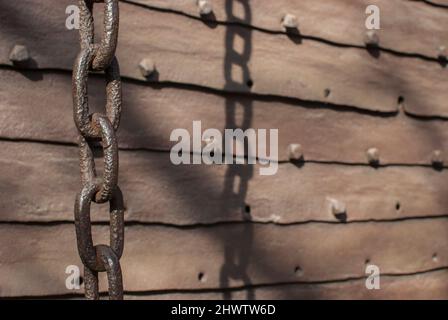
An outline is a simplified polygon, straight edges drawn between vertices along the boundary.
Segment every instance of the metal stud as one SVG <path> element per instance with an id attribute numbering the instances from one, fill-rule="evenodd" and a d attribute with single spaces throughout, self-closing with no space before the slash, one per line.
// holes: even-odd
<path id="1" fill-rule="evenodd" d="M 434 167 L 435 166 L 443 166 L 444 159 L 443 158 L 443 154 L 441 150 L 434 150 L 431 156 L 431 161 Z"/>
<path id="2" fill-rule="evenodd" d="M 154 73 L 156 69 L 155 64 L 153 60 L 149 58 L 144 58 L 138 65 L 142 75 L 145 77 L 149 77 L 150 76 Z"/>
<path id="3" fill-rule="evenodd" d="M 331 213 L 335 216 L 335 218 L 343 222 L 345 222 L 347 219 L 347 211 L 345 203 L 341 201 L 334 199 L 329 199 L 330 203 L 330 209 Z"/>
<path id="4" fill-rule="evenodd" d="M 30 58 L 30 56 L 26 46 L 22 45 L 15 45 L 11 51 L 9 57 L 10 61 L 14 63 L 22 63 L 28 61 Z"/>
<path id="5" fill-rule="evenodd" d="M 298 21 L 296 16 L 288 13 L 288 14 L 285 15 L 282 20 L 282 26 L 287 29 L 297 29 L 298 27 Z"/>
<path id="6" fill-rule="evenodd" d="M 380 160 L 380 156 L 379 151 L 377 148 L 369 148 L 366 153 L 367 159 L 368 161 L 371 165 L 375 165 L 379 164 Z"/>
<path id="7" fill-rule="evenodd" d="M 213 9 L 212 4 L 207 0 L 198 0 L 197 5 L 198 3 L 199 11 L 200 15 L 208 15 L 212 13 Z"/>
<path id="8" fill-rule="evenodd" d="M 299 160 L 303 159 L 303 150 L 301 145 L 299 144 L 290 144 L 288 147 L 288 156 L 289 160 Z"/>
<path id="9" fill-rule="evenodd" d="M 370 46 L 378 46 L 379 44 L 379 36 L 375 30 L 368 30 L 365 35 L 364 40 L 365 45 Z"/>
<path id="10" fill-rule="evenodd" d="M 438 56 L 441 57 L 446 57 L 447 55 L 447 51 L 445 46 L 441 45 L 440 47 L 439 45 L 437 52 L 438 52 Z"/>

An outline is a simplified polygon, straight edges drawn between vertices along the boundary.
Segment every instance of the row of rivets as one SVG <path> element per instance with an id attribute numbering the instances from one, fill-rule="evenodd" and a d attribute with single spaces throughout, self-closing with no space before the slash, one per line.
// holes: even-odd
<path id="1" fill-rule="evenodd" d="M 288 13 L 283 16 L 281 21 L 281 25 L 286 31 L 296 29 L 298 28 L 298 20 L 296 16 L 292 14 Z M 364 41 L 365 45 L 370 46 L 379 46 L 379 37 L 378 33 L 374 30 L 367 30 L 364 37 Z M 199 14 L 205 16 L 211 14 L 213 10 L 212 4 L 207 0 L 198 0 L 197 3 L 199 10 Z M 447 56 L 447 54 L 445 46 L 440 46 L 438 49 L 438 57 L 442 58 Z"/>
<path id="2" fill-rule="evenodd" d="M 18 63 L 29 61 L 30 57 L 28 51 L 26 47 L 22 45 L 15 45 L 9 56 L 10 61 Z M 287 30 L 290 29 L 298 29 L 298 20 L 296 16 L 288 13 L 282 19 L 281 25 Z M 379 46 L 379 37 L 378 33 L 374 30 L 368 30 L 365 35 L 364 40 L 365 45 L 370 46 Z M 198 0 L 198 6 L 200 15 L 208 15 L 212 13 L 213 9 L 211 3 L 207 0 Z M 147 78 L 154 70 L 154 63 L 147 63 L 143 61 L 143 65 L 139 68 L 142 70 L 142 74 Z M 439 58 L 447 57 L 447 48 L 444 46 L 439 46 L 437 50 Z"/>
<path id="3" fill-rule="evenodd" d="M 290 144 L 287 151 L 288 159 L 291 161 L 303 160 L 304 156 L 303 149 L 300 144 Z M 370 165 L 375 166 L 380 164 L 380 153 L 379 149 L 373 147 L 366 150 L 366 157 L 367 161 Z M 441 150 L 434 150 L 432 153 L 430 158 L 432 165 L 437 166 L 442 166 L 444 161 L 443 154 Z"/>
<path id="4" fill-rule="evenodd" d="M 337 199 L 332 198 L 328 198 L 325 200 L 327 200 L 329 204 L 328 209 L 329 209 L 329 213 L 335 217 L 335 218 L 341 222 L 346 222 L 348 217 L 347 214 L 347 208 L 345 202 L 342 201 Z M 395 211 L 399 213 L 402 210 L 400 202 L 397 201 L 395 204 Z"/>
<path id="5" fill-rule="evenodd" d="M 284 15 L 281 21 L 281 26 L 287 31 L 298 29 L 298 20 L 296 16 L 292 14 L 288 13 Z M 379 37 L 378 33 L 374 30 L 367 30 L 364 37 L 364 42 L 366 46 L 379 46 Z M 446 48 L 442 47 L 440 48 L 439 49 L 439 57 L 440 55 L 440 51 L 445 49 Z"/>

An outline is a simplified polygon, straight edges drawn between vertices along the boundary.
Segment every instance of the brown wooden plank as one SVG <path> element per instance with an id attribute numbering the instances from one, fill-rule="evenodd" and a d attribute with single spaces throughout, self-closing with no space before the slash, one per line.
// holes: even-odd
<path id="1" fill-rule="evenodd" d="M 448 273 L 445 269 L 413 275 L 397 276 L 381 276 L 380 290 L 366 290 L 365 279 L 353 280 L 338 282 L 312 284 L 308 283 L 275 285 L 262 286 L 251 288 L 216 289 L 205 292 L 200 290 L 196 291 L 180 291 L 167 293 L 153 292 L 130 292 L 124 296 L 124 300 L 218 300 L 222 299 L 243 300 L 251 299 L 264 300 L 304 299 L 308 300 L 333 299 L 365 300 L 370 299 L 413 300 L 446 300 L 448 296 L 447 291 Z M 84 298 L 80 292 L 73 299 L 79 300 Z M 104 291 L 102 299 L 107 299 Z M 36 296 L 41 299 L 46 296 Z"/>
<path id="2" fill-rule="evenodd" d="M 412 300 L 441 299 L 446 300 L 448 297 L 448 274 L 446 270 L 442 270 L 428 273 L 409 276 L 394 276 L 390 277 L 384 276 L 381 279 L 381 290 L 366 290 L 364 279 L 337 283 L 321 284 L 298 284 L 241 289 L 231 291 L 213 292 L 154 294 L 149 295 L 139 294 L 133 294 L 126 295 L 125 299 L 138 300 L 146 299 L 155 300 L 180 300 L 184 299 L 193 300 L 215 300 L 224 299 L 243 300 L 252 298 L 256 299 L 271 300 L 298 299 L 388 299 L 396 300 L 401 299 Z"/>
<path id="3" fill-rule="evenodd" d="M 125 287 L 130 291 L 138 291 L 168 289 L 195 289 L 236 287 L 251 284 L 274 284 L 280 282 L 309 281 L 328 281 L 361 277 L 365 276 L 366 259 L 378 266 L 382 274 L 407 274 L 433 269 L 447 265 L 448 261 L 445 254 L 448 244 L 446 233 L 448 221 L 444 220 L 419 220 L 394 223 L 378 223 L 335 225 L 317 224 L 281 227 L 272 225 L 229 225 L 206 228 L 185 229 L 135 226 L 126 228 L 126 247 L 121 260 Z M 0 230 L 1 243 L 8 243 L 0 252 L 2 286 L 0 292 L 1 296 L 56 294 L 71 293 L 65 287 L 66 269 L 68 265 L 80 265 L 75 242 L 74 226 L 68 225 L 45 227 L 10 225 L 1 225 Z M 106 241 L 108 227 L 95 228 L 95 242 Z M 294 271 L 299 265 L 302 271 L 298 274 Z M 200 272 L 204 277 L 198 279 Z M 104 282 L 100 287 L 105 290 Z M 435 260 L 433 254 L 439 254 Z"/>
<path id="4" fill-rule="evenodd" d="M 445 89 L 448 81 L 441 67 L 436 63 L 414 58 L 405 58 L 384 53 L 377 59 L 363 49 L 341 48 L 313 41 L 303 41 L 300 46 L 284 36 L 272 35 L 235 26 L 217 26 L 213 28 L 187 17 L 147 10 L 122 2 L 121 7 L 120 41 L 117 54 L 121 63 L 122 74 L 129 77 L 144 80 L 137 65 L 143 57 L 150 57 L 157 63 L 157 81 L 171 81 L 210 87 L 222 90 L 286 96 L 308 100 L 321 100 L 340 105 L 349 105 L 376 111 L 392 112 L 397 110 L 397 102 L 399 95 L 405 98 L 407 108 L 428 114 L 447 115 L 445 104 L 448 93 Z M 25 0 L 13 5 L 4 0 L 2 4 L 1 18 L 3 22 L 0 63 L 9 63 L 8 58 L 9 51 L 13 44 L 21 42 L 29 47 L 36 66 L 70 69 L 78 50 L 77 31 L 65 30 L 65 1 L 48 1 L 43 4 Z M 19 20 L 12 20 L 18 12 L 27 12 Z M 231 42 L 234 36 L 235 43 Z M 253 85 L 250 89 L 248 83 Z"/>
<path id="5" fill-rule="evenodd" d="M 431 164 L 431 156 L 434 150 L 440 150 L 448 154 L 448 134 L 445 121 L 423 121 L 400 115 L 389 117 L 382 117 L 354 112 L 341 112 L 328 109 L 322 104 L 292 103 L 288 101 L 279 102 L 267 99 L 233 95 L 223 95 L 191 90 L 143 86 L 125 82 L 123 88 L 124 103 L 122 121 L 119 133 L 121 147 L 126 148 L 143 148 L 168 151 L 176 143 L 169 141 L 170 133 L 177 128 L 185 128 L 192 132 L 192 123 L 196 120 L 202 121 L 203 130 L 210 128 L 222 129 L 232 127 L 229 119 L 236 118 L 238 123 L 243 123 L 244 117 L 249 127 L 257 129 L 279 129 L 278 159 L 283 162 L 288 160 L 287 148 L 289 144 L 298 143 L 302 145 L 305 160 L 312 161 L 355 163 L 367 163 L 366 150 L 376 147 L 380 152 L 380 164 Z M 19 73 L 14 71 L 0 70 L 0 124 L 0 138 L 28 139 L 76 143 L 76 132 L 72 117 L 71 79 L 68 74 L 29 72 Z M 103 111 L 104 101 L 104 83 L 102 77 L 91 77 L 89 85 L 91 110 Z M 231 115 L 232 106 L 235 106 L 235 114 Z"/>
<path id="6" fill-rule="evenodd" d="M 250 16 L 245 15 L 245 9 L 241 2 L 234 1 L 232 6 L 232 1 L 217 0 L 212 1 L 214 17 L 208 19 L 215 19 L 220 22 L 233 22 L 277 32 L 285 31 L 280 22 L 286 13 L 295 15 L 298 20 L 300 33 L 304 36 L 311 36 L 341 44 L 364 46 L 366 8 L 370 5 L 376 5 L 381 11 L 381 28 L 379 34 L 381 47 L 405 53 L 416 53 L 435 58 L 439 56 L 438 47 L 448 44 L 448 36 L 445 31 L 448 27 L 448 12 L 428 6 L 424 2 L 396 0 L 357 0 L 321 1 L 317 3 L 313 0 L 297 1 L 282 0 L 272 1 L 255 0 L 249 2 L 251 12 Z M 152 7 L 177 11 L 196 17 L 200 17 L 196 0 L 131 0 L 127 2 L 143 4 Z M 447 0 L 437 0 L 442 4 L 448 4 Z"/>
<path id="7" fill-rule="evenodd" d="M 309 164 L 299 168 L 292 164 L 281 164 L 276 175 L 263 177 L 259 173 L 259 166 L 245 165 L 172 165 L 168 153 L 137 152 L 121 151 L 120 156 L 120 185 L 125 195 L 127 221 L 156 222 L 180 225 L 249 220 L 267 222 L 288 223 L 314 220 L 334 222 L 347 220 L 396 219 L 410 217 L 447 214 L 448 171 L 439 172 L 430 168 L 412 167 L 391 167 L 376 169 L 368 167 Z M 42 221 L 73 220 L 74 195 L 80 190 L 77 148 L 30 143 L 1 142 L 0 160 L 3 164 L 0 168 L 0 209 L 2 221 Z M 347 217 L 335 217 L 330 209 L 334 199 L 346 203 Z M 94 206 L 93 220 L 108 221 L 107 206 Z"/>
<path id="8" fill-rule="evenodd" d="M 445 6 L 447 6 L 448 8 L 448 1 L 446 0 L 409 0 L 412 1 L 420 1 L 430 5 L 433 5 L 437 7 L 442 8 Z"/>

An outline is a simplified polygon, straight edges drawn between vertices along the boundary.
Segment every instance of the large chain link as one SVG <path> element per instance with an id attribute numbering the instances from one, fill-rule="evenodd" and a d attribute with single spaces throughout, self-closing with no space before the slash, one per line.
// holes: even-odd
<path id="1" fill-rule="evenodd" d="M 119 261 L 123 251 L 124 239 L 124 211 L 123 196 L 118 185 L 118 149 L 116 131 L 119 126 L 121 111 L 121 82 L 118 62 L 115 56 L 119 24 L 119 15 L 118 0 L 79 0 L 80 14 L 80 42 L 81 50 L 74 62 L 72 84 L 74 115 L 74 121 L 79 132 L 80 164 L 82 188 L 76 198 L 74 210 L 78 252 L 84 265 L 85 289 L 86 299 L 99 299 L 98 272 L 107 272 L 109 299 L 123 299 L 123 287 L 121 269 Z M 91 228 L 90 207 L 92 202 L 101 203 L 109 202 L 110 208 L 110 245 L 93 245 Z M 106 114 L 93 113 L 89 112 L 87 83 L 89 70 L 105 72 L 106 82 Z M 93 9 L 94 2 L 104 2 L 104 25 L 103 36 L 100 44 L 94 44 L 94 32 Z M 92 149 L 100 140 L 104 157 L 104 165 L 102 178 L 97 177 Z"/>

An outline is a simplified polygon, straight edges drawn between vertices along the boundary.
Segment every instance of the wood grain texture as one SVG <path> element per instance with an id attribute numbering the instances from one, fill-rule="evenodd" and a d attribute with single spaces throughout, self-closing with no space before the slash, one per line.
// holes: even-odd
<path id="1" fill-rule="evenodd" d="M 251 9 L 250 17 L 246 16 L 242 2 L 236 1 L 216 0 L 212 1 L 214 17 L 203 17 L 207 19 L 215 19 L 220 22 L 238 23 L 275 32 L 285 31 L 281 24 L 282 19 L 286 13 L 295 15 L 298 19 L 300 35 L 314 37 L 340 44 L 359 46 L 364 46 L 366 8 L 370 5 L 376 5 L 380 9 L 381 27 L 379 34 L 381 47 L 405 53 L 416 53 L 437 59 L 439 46 L 444 45 L 448 42 L 448 36 L 445 31 L 448 26 L 448 12 L 431 7 L 422 2 L 397 0 L 361 0 L 323 1 L 317 2 L 313 0 L 297 1 L 280 0 L 274 1 L 253 0 L 248 2 Z M 129 0 L 130 3 L 137 3 L 156 8 L 172 10 L 200 18 L 197 1 L 193 0 Z M 442 4 L 448 4 L 447 0 L 435 0 Z"/>
<path id="2" fill-rule="evenodd" d="M 193 90 L 141 85 L 125 82 L 123 86 L 123 112 L 119 135 L 119 143 L 122 148 L 140 148 L 169 151 L 175 143 L 168 140 L 173 129 L 185 128 L 192 134 L 192 122 L 198 120 L 202 121 L 202 129 L 216 128 L 222 131 L 226 128 L 232 128 L 232 118 L 239 124 L 246 122 L 248 127 L 256 129 L 279 129 L 279 155 L 272 155 L 272 160 L 289 161 L 287 150 L 289 144 L 298 143 L 302 145 L 305 161 L 316 161 L 352 163 L 367 163 L 366 150 L 373 147 L 380 150 L 380 164 L 411 164 L 430 165 L 432 152 L 437 149 L 448 154 L 448 134 L 445 121 L 421 121 L 400 113 L 394 116 L 382 117 L 345 110 L 344 112 L 328 109 L 322 104 L 299 103 L 228 94 L 223 95 Z M 0 70 L 0 123 L 0 138 L 76 143 L 76 133 L 72 113 L 71 80 L 69 74 L 65 74 Z M 89 79 L 90 104 L 92 111 L 104 112 L 104 82 L 101 76 Z M 269 145 L 260 149 L 261 154 L 270 154 Z"/>
<path id="3" fill-rule="evenodd" d="M 412 1 L 418 1 L 423 2 L 427 4 L 435 6 L 439 8 L 448 7 L 448 1 L 446 0 L 409 0 Z"/>
<path id="4" fill-rule="evenodd" d="M 382 274 L 406 274 L 429 270 L 447 265 L 448 261 L 445 254 L 448 244 L 446 233 L 448 221 L 444 220 L 419 220 L 396 223 L 349 224 L 342 226 L 323 225 L 319 224 L 282 227 L 271 225 L 254 225 L 250 224 L 181 230 L 176 228 L 132 226 L 126 229 L 126 247 L 121 261 L 125 287 L 128 291 L 197 289 L 238 287 L 243 285 L 272 284 L 283 282 L 328 281 L 364 277 L 366 259 L 379 267 Z M 74 225 L 65 225 L 36 228 L 32 226 L 0 225 L 0 238 L 2 243 L 9 243 L 0 249 L 1 296 L 57 294 L 74 293 L 65 287 L 67 265 L 80 265 L 75 242 Z M 95 243 L 100 243 L 109 237 L 105 226 L 94 229 Z M 299 265 L 302 272 L 294 272 Z M 100 286 L 105 291 L 104 280 Z M 438 254 L 437 260 L 432 258 L 434 254 Z M 199 273 L 204 274 L 199 281 Z"/>
<path id="5" fill-rule="evenodd" d="M 415 58 L 406 58 L 384 53 L 376 58 L 363 49 L 341 48 L 313 41 L 304 40 L 301 44 L 294 43 L 286 36 L 272 35 L 235 26 L 209 26 L 193 19 L 173 14 L 147 10 L 122 2 L 121 7 L 120 38 L 117 55 L 121 64 L 122 75 L 145 81 L 138 68 L 138 64 L 142 58 L 149 57 L 156 61 L 157 73 L 151 81 L 164 81 L 197 85 L 228 91 L 249 92 L 267 95 L 284 96 L 314 101 L 323 101 L 339 105 L 348 105 L 375 111 L 396 112 L 398 96 L 405 97 L 407 111 L 428 115 L 447 115 L 445 103 L 448 93 L 445 89 L 448 83 L 444 68 L 436 63 Z M 43 4 L 32 1 L 22 1 L 16 5 L 3 0 L 1 13 L 2 27 L 1 32 L 0 63 L 9 65 L 8 54 L 14 43 L 22 43 L 28 46 L 33 60 L 30 67 L 70 69 L 78 50 L 77 31 L 65 29 L 65 8 L 69 1 L 47 1 Z M 26 12 L 17 19 L 18 13 Z"/>
<path id="6" fill-rule="evenodd" d="M 181 225 L 206 224 L 218 222 L 251 220 L 262 222 L 290 223 L 314 220 L 331 222 L 369 220 L 392 220 L 413 217 L 446 215 L 448 184 L 447 171 L 438 172 L 430 168 L 412 167 L 388 167 L 377 170 L 371 167 L 306 164 L 300 168 L 292 164 L 281 164 L 275 176 L 259 176 L 259 165 L 183 165 L 175 166 L 170 161 L 168 153 L 137 152 L 121 151 L 120 156 L 120 177 L 119 184 L 125 195 L 126 221 L 176 224 Z M 1 142 L 0 191 L 0 220 L 5 221 L 50 221 L 73 220 L 73 206 L 75 195 L 80 189 L 77 148 L 29 143 Z M 347 208 L 346 217 L 335 217 L 330 210 L 333 198 L 345 203 Z M 107 205 L 99 206 L 93 205 L 92 220 L 108 222 Z"/>
<path id="7" fill-rule="evenodd" d="M 223 299 L 244 300 L 250 298 L 266 300 L 301 299 L 309 300 L 322 299 L 389 299 L 394 300 L 401 299 L 418 300 L 433 299 L 446 300 L 448 296 L 447 292 L 448 272 L 444 270 L 409 276 L 395 276 L 389 277 L 385 276 L 381 277 L 381 290 L 366 290 L 365 283 L 365 279 L 338 283 L 320 284 L 298 284 L 263 287 L 248 289 L 236 289 L 231 291 L 196 293 L 142 294 L 129 294 L 124 297 L 131 300 L 137 299 L 142 300 L 146 299 L 155 300 L 180 300 L 184 299 L 199 300 L 216 300 Z"/>

